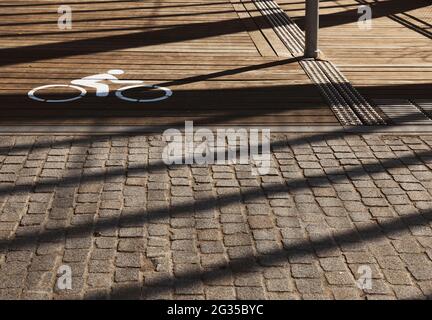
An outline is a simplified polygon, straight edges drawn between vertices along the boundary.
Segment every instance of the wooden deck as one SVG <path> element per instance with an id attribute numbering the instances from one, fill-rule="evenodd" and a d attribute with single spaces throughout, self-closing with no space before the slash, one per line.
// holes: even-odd
<path id="1" fill-rule="evenodd" d="M 194 120 L 196 124 L 217 125 L 257 125 L 338 124 L 337 120 L 307 76 L 251 2 L 215 0 L 178 0 L 134 1 L 116 0 L 60 1 L 64 5 L 70 5 L 73 10 L 72 30 L 60 31 L 57 26 L 59 1 L 1 1 L 0 62 L 1 125 L 143 125 L 166 126 L 183 125 L 185 120 Z M 112 92 L 108 97 L 96 98 L 92 88 L 82 99 L 64 103 L 49 103 L 30 100 L 26 95 L 31 88 L 51 84 L 68 84 L 74 79 L 105 72 L 111 69 L 121 69 L 126 72 L 119 79 L 142 80 L 146 83 L 169 87 L 174 93 L 168 100 L 151 103 L 135 103 L 117 99 Z M 46 98 L 58 99 L 71 97 L 68 88 L 58 88 L 54 91 L 46 91 Z M 142 97 L 152 97 L 152 93 L 142 91 L 129 94 Z M 111 86 L 111 92 L 117 87 Z"/>
<path id="2" fill-rule="evenodd" d="M 182 126 L 185 120 L 194 120 L 197 125 L 258 125 L 281 126 L 314 125 L 338 125 L 338 121 L 314 85 L 252 2 L 245 0 L 149 0 L 139 1 L 117 0 L 73 0 L 57 1 L 16 0 L 0 2 L 0 125 L 91 125 Z M 397 0 L 379 1 L 372 31 L 360 30 L 357 26 L 359 0 L 342 0 L 338 1 L 322 1 L 321 48 L 329 60 L 335 63 L 360 91 L 369 98 L 432 98 L 432 50 L 430 38 L 392 19 L 389 15 L 407 12 L 417 15 L 424 14 L 424 1 L 405 1 L 404 9 L 397 7 L 401 2 Z M 64 103 L 46 103 L 29 99 L 26 93 L 33 88 L 50 84 L 69 84 L 74 80 L 96 74 L 104 73 L 112 69 L 121 69 L 126 72 L 119 79 L 142 80 L 146 83 L 170 88 L 174 95 L 163 101 L 148 103 L 137 103 L 120 100 L 113 93 L 120 85 L 110 85 L 111 94 L 107 97 L 96 97 L 93 89 L 86 88 L 87 95 L 78 100 Z M 279 3 L 300 26 L 304 25 L 303 1 L 279 0 Z M 72 9 L 72 30 L 60 30 L 57 25 L 59 5 L 69 5 Z M 46 99 L 66 99 L 77 93 L 66 86 L 51 90 L 40 91 Z M 128 92 L 130 96 L 138 99 L 155 97 L 156 92 L 139 89 Z"/>
<path id="3" fill-rule="evenodd" d="M 325 58 L 336 64 L 343 73 L 362 94 L 370 99 L 432 99 L 432 4 L 430 0 L 328 0 L 321 1 L 320 20 L 320 49 L 324 52 Z M 300 27 L 304 29 L 304 4 L 296 0 L 275 0 Z M 358 6 L 368 4 L 372 7 L 372 28 L 368 30 L 360 29 L 357 23 L 359 19 Z"/>

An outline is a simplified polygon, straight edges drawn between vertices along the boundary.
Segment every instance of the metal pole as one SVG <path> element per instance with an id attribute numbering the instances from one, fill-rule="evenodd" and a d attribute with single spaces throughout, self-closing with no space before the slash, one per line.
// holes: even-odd
<path id="1" fill-rule="evenodd" d="M 305 42 L 305 53 L 304 51 L 305 58 L 317 58 L 319 54 L 318 45 L 318 40 L 319 18 L 319 0 L 306 0 L 306 9 Z"/>

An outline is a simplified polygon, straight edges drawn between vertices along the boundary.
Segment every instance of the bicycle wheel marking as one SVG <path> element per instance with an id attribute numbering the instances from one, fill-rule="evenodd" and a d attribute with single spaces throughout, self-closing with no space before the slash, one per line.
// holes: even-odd
<path id="1" fill-rule="evenodd" d="M 34 100 L 42 102 L 55 103 L 68 102 L 76 100 L 82 98 L 87 92 L 86 90 L 78 86 L 61 84 L 55 84 L 53 85 L 46 85 L 35 88 L 29 91 L 28 94 L 29 98 L 33 99 Z M 62 99 L 43 99 L 36 96 L 35 97 L 35 92 L 42 89 L 48 88 L 52 88 L 55 87 L 70 87 L 76 89 L 80 92 L 79 96 L 73 97 L 74 98 Z"/>
<path id="2" fill-rule="evenodd" d="M 118 89 L 115 94 L 120 99 L 131 102 L 137 102 L 144 103 L 161 101 L 166 99 L 172 96 L 172 91 L 166 87 L 162 87 L 154 85 L 131 85 L 133 86 L 129 86 Z M 130 89 L 137 88 L 139 87 L 148 88 L 159 89 L 164 91 L 165 95 L 161 97 L 150 99 L 140 99 L 130 98 L 123 95 L 123 92 Z"/>
<path id="3" fill-rule="evenodd" d="M 87 92 L 84 88 L 75 85 L 57 84 L 52 85 L 44 85 L 33 89 L 28 92 L 28 97 L 33 100 L 41 102 L 56 103 L 69 102 L 77 100 L 81 98 L 87 94 Z M 171 89 L 154 85 L 137 84 L 120 88 L 115 92 L 116 97 L 122 100 L 131 102 L 146 103 L 156 102 L 161 101 L 167 99 L 172 96 L 173 93 Z M 45 99 L 37 97 L 35 94 L 37 91 L 48 88 L 54 88 L 57 87 L 68 87 L 73 88 L 79 91 L 79 95 L 71 98 L 63 99 Z M 160 97 L 149 99 L 141 99 L 131 98 L 124 95 L 123 94 L 124 91 L 135 88 L 141 88 L 149 88 L 163 91 L 164 95 Z"/>

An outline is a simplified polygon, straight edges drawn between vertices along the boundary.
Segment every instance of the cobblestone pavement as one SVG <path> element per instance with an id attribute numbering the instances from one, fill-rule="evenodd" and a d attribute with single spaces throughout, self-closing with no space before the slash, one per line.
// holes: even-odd
<path id="1" fill-rule="evenodd" d="M 384 136 L 379 134 L 335 136 L 320 134 L 307 138 L 297 135 L 272 135 L 272 169 L 268 176 L 252 176 L 248 165 L 189 165 L 166 167 L 161 161 L 161 135 L 113 136 L 4 136 L 0 137 L 0 298 L 80 299 L 85 298 L 204 299 L 230 298 L 247 299 L 379 299 L 427 298 L 432 292 L 432 136 Z M 72 290 L 60 290 L 57 285 L 57 273 L 62 264 L 72 268 Z M 356 281 L 362 274 L 362 265 L 372 270 L 372 289 L 360 289 Z"/>

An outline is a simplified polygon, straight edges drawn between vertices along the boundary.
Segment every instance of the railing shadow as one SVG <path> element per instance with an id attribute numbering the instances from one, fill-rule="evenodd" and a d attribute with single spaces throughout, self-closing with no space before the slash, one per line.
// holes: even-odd
<path id="1" fill-rule="evenodd" d="M 93 224 L 75 225 L 65 229 L 53 230 L 41 232 L 30 232 L 20 237 L 0 241 L 0 251 L 9 248 L 19 249 L 40 242 L 53 242 L 62 241 L 66 235 L 80 236 L 94 230 L 99 231 L 107 230 L 122 225 L 150 223 L 178 215 L 190 214 L 198 209 L 197 213 L 199 216 L 199 210 L 204 210 L 220 206 L 226 206 L 239 200 L 239 196 L 250 199 L 258 198 L 280 192 L 295 192 L 307 186 L 308 179 L 325 178 L 319 175 L 305 179 L 293 179 L 280 183 L 276 183 L 266 186 L 264 195 L 261 188 L 255 188 L 240 193 L 232 193 L 221 196 L 202 199 L 180 205 L 168 210 L 164 208 L 148 210 L 140 210 L 122 215 L 119 219 L 104 219 Z M 422 225 L 431 220 L 432 212 L 424 211 L 419 213 L 415 212 L 380 224 L 380 226 L 371 226 L 334 235 L 333 238 L 324 238 L 315 242 L 290 245 L 280 250 L 275 250 L 268 255 L 256 257 L 259 261 L 262 257 L 268 263 L 282 261 L 300 255 L 314 254 L 304 248 L 322 249 L 331 248 L 346 242 L 360 241 L 355 236 L 360 234 L 362 239 L 366 241 L 382 237 L 386 233 L 396 232 L 410 226 Z M 348 176 L 352 179 L 363 176 L 369 172 L 368 167 L 375 173 L 387 169 L 403 167 L 405 163 L 418 164 L 432 160 L 432 151 L 428 150 L 415 153 L 395 159 L 387 159 L 363 165 L 350 166 L 334 172 L 332 182 L 344 181 Z M 246 258 L 230 262 L 205 271 L 196 275 L 190 275 L 189 280 L 194 281 L 201 279 L 215 279 L 228 276 L 232 269 L 246 270 L 252 266 L 245 264 L 246 260 L 253 257 Z M 152 288 L 144 288 L 142 292 L 145 296 L 148 289 L 152 292 L 159 290 L 165 290 L 168 285 L 182 286 L 186 285 L 182 279 L 167 278 L 152 283 Z M 283 139 L 272 143 L 272 150 L 276 149 L 280 146 L 291 146 L 305 143 L 304 137 L 291 140 Z M 328 137 L 334 137 L 338 132 L 333 132 L 326 134 L 317 134 L 307 138 L 307 142 L 322 141 Z M 58 182 L 66 187 L 79 182 L 88 181 L 85 177 L 75 181 L 73 177 Z M 116 292 L 121 297 L 127 297 L 130 292 L 135 292 L 136 284 Z M 166 167 L 160 163 L 149 166 L 127 169 L 140 171 L 157 169 L 159 165 Z M 89 179 L 112 178 L 108 176 L 90 176 Z M 125 170 L 121 169 L 116 173 L 120 175 L 125 174 Z M 36 184 L 35 188 L 44 186 Z M 381 166 L 378 170 L 375 165 Z"/>

